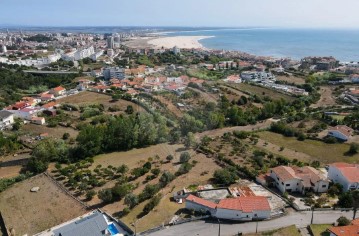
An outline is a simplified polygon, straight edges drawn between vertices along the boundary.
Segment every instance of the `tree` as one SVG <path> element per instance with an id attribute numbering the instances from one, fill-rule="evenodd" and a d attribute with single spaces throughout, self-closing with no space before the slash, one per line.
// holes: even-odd
<path id="1" fill-rule="evenodd" d="M 165 171 L 162 175 L 159 180 L 160 181 L 161 187 L 164 187 L 165 186 L 175 179 L 175 175 L 169 172 L 170 171 Z"/>
<path id="2" fill-rule="evenodd" d="M 127 114 L 133 114 L 134 110 L 132 105 L 128 105 L 125 111 Z"/>
<path id="3" fill-rule="evenodd" d="M 98 196 L 100 200 L 101 200 L 105 203 L 109 203 L 113 201 L 113 197 L 111 189 L 102 189 L 104 190 L 100 190 L 98 193 Z"/>
<path id="4" fill-rule="evenodd" d="M 350 224 L 350 220 L 343 216 L 342 216 L 337 219 L 338 225 L 339 226 L 346 226 Z"/>
<path id="5" fill-rule="evenodd" d="M 181 163 L 188 162 L 191 158 L 190 154 L 188 152 L 184 152 L 182 153 L 181 153 L 180 157 L 180 161 Z"/>
<path id="6" fill-rule="evenodd" d="M 351 143 L 350 146 L 348 153 L 351 155 L 357 154 L 359 149 L 359 144 L 355 143 Z"/>
<path id="7" fill-rule="evenodd" d="M 65 140 L 69 139 L 70 138 L 70 134 L 66 132 L 65 134 L 64 132 L 62 139 Z"/>
<path id="8" fill-rule="evenodd" d="M 144 206 L 143 213 L 145 215 L 147 214 L 156 207 L 159 203 L 162 197 L 162 196 L 163 195 L 159 194 L 154 197 Z"/>
<path id="9" fill-rule="evenodd" d="M 124 201 L 127 206 L 131 209 L 135 207 L 139 202 L 138 196 L 132 193 L 130 193 L 126 195 Z"/>
<path id="10" fill-rule="evenodd" d="M 117 168 L 117 173 L 123 174 L 127 173 L 129 169 L 127 165 L 123 164 Z"/>
<path id="11" fill-rule="evenodd" d="M 194 134 L 192 132 L 188 132 L 188 133 L 185 138 L 184 143 L 185 147 L 188 148 L 195 146 L 196 142 Z"/>
<path id="12" fill-rule="evenodd" d="M 222 170 L 217 170 L 215 171 L 213 176 L 216 182 L 216 183 L 225 185 L 227 186 L 231 184 L 235 183 L 235 182 L 238 178 L 237 174 L 233 171 L 228 169 L 220 169 Z"/>
<path id="13" fill-rule="evenodd" d="M 88 200 L 92 200 L 93 198 L 96 194 L 97 193 L 93 190 L 90 190 L 86 192 L 86 199 Z"/>
<path id="14" fill-rule="evenodd" d="M 342 185 L 341 185 L 337 183 L 334 184 L 329 188 L 327 194 L 328 192 L 328 195 L 332 197 L 337 196 L 341 193 L 343 188 Z"/>
<path id="15" fill-rule="evenodd" d="M 117 183 L 112 189 L 112 193 L 114 200 L 121 200 L 123 198 L 132 191 L 133 187 L 133 185 L 128 183 L 123 184 Z"/>
<path id="16" fill-rule="evenodd" d="M 170 162 L 174 159 L 173 155 L 168 155 L 166 158 L 167 161 Z"/>
<path id="17" fill-rule="evenodd" d="M 351 192 L 344 192 L 346 193 L 342 193 L 339 197 L 338 202 L 337 204 L 341 207 L 345 208 L 349 208 L 353 207 L 353 198 Z"/>

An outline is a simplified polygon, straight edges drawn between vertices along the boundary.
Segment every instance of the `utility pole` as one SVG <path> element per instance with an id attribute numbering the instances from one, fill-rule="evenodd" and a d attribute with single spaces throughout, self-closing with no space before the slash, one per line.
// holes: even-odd
<path id="1" fill-rule="evenodd" d="M 256 222 L 256 235 L 258 231 L 258 219 Z"/>
<path id="2" fill-rule="evenodd" d="M 311 224 L 313 224 L 314 218 L 314 206 L 312 206 L 312 211 Z"/>
<path id="3" fill-rule="evenodd" d="M 221 228 L 220 220 L 218 219 L 217 219 L 219 224 L 219 227 L 218 236 L 222 235 L 220 234 Z"/>

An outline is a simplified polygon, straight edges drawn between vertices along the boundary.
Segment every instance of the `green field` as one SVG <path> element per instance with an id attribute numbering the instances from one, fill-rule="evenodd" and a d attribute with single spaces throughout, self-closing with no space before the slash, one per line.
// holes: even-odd
<path id="1" fill-rule="evenodd" d="M 330 227 L 332 226 L 328 224 L 322 224 L 316 225 L 316 224 L 314 225 L 310 225 L 311 230 L 313 234 L 313 236 L 328 236 L 331 234 L 328 232 L 325 231 Z"/>
<path id="2" fill-rule="evenodd" d="M 327 164 L 335 162 L 340 162 L 359 163 L 359 154 L 351 156 L 345 156 L 345 154 L 349 149 L 349 144 L 328 144 L 320 141 L 312 140 L 299 141 L 293 137 L 284 137 L 283 135 L 274 133 L 272 132 L 266 131 L 258 133 L 261 139 L 279 146 L 301 152 L 313 157 L 313 160 L 318 160 L 322 162 Z"/>

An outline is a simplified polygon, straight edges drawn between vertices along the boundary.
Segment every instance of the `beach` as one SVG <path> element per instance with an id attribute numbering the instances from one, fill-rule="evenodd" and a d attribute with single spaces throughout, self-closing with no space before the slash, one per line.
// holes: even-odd
<path id="1" fill-rule="evenodd" d="M 156 48 L 162 48 L 162 47 L 167 49 L 175 47 L 175 46 L 182 49 L 204 49 L 204 46 L 199 42 L 200 40 L 213 37 L 214 36 L 177 36 L 173 37 L 162 37 L 154 39 L 152 39 L 147 42 L 148 44 L 153 46 Z"/>

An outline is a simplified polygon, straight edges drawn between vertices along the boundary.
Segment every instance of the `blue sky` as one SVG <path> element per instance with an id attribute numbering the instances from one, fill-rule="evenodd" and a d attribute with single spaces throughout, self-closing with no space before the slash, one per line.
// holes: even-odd
<path id="1" fill-rule="evenodd" d="M 359 28 L 359 0 L 231 0 L 0 0 L 0 25 L 8 25 L 55 26 L 208 26 L 231 27 L 251 26 L 278 27 L 300 27 L 311 28 L 315 27 L 336 28 Z"/>

